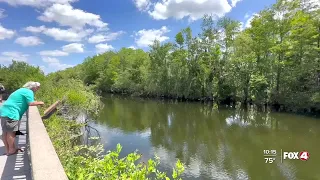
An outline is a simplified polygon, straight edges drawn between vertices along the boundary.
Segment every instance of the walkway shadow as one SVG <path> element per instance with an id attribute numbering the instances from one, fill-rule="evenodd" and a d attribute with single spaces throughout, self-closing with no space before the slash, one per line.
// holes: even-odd
<path id="1" fill-rule="evenodd" d="M 2 156 L 0 156 L 0 166 L 1 180 L 31 180 L 31 171 L 29 158 L 28 154 L 27 139 L 28 138 L 27 134 L 23 135 L 24 136 L 17 136 L 16 141 L 16 145 L 25 151 L 23 152 L 19 152 L 18 154 L 10 156 L 2 155 L 5 152 L 4 145 L 1 138 L 0 147 L 0 152 Z M 24 133 L 26 133 L 26 120 L 26 116 L 24 115 L 21 121 L 20 127 L 20 131 Z M 2 129 L 1 131 L 0 129 L 1 133 L 2 135 Z"/>

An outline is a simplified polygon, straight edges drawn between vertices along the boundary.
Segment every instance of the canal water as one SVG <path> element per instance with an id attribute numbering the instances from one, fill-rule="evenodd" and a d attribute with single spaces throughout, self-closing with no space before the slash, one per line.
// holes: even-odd
<path id="1" fill-rule="evenodd" d="M 161 162 L 159 169 L 171 174 L 176 160 L 180 159 L 185 165 L 185 171 L 182 176 L 183 179 L 217 179 L 227 180 L 231 179 L 238 180 L 246 179 L 261 180 L 307 180 L 320 179 L 320 119 L 284 113 L 264 113 L 251 110 L 247 111 L 239 109 L 225 109 L 215 110 L 208 106 L 197 103 L 176 103 L 151 100 L 109 96 L 104 98 L 105 106 L 98 119 L 90 124 L 98 133 L 106 150 L 116 149 L 117 142 L 123 146 L 121 156 L 125 155 L 136 150 L 143 154 L 142 161 L 146 161 L 156 155 L 160 157 Z M 308 161 L 283 159 L 283 152 L 300 152 L 307 151 L 309 156 Z M 270 153 L 266 157 L 264 153 Z M 277 156 L 271 156 L 273 152 Z"/>

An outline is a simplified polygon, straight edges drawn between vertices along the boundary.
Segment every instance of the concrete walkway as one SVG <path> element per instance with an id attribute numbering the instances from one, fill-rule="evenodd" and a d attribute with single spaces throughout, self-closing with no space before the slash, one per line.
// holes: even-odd
<path id="1" fill-rule="evenodd" d="M 1 154 L 5 153 L 5 149 L 1 136 L 0 145 L 0 168 L 1 180 L 31 180 L 31 173 L 30 162 L 28 154 L 27 140 L 28 136 L 25 134 L 26 135 L 18 136 L 16 138 L 16 145 L 22 149 L 24 149 L 24 152 L 19 152 L 18 154 L 10 156 L 3 155 Z M 26 133 L 27 126 L 27 119 L 26 115 L 24 115 L 21 121 L 20 127 L 20 131 L 24 133 Z M 0 128 L 0 133 L 2 136 L 2 128 Z"/>

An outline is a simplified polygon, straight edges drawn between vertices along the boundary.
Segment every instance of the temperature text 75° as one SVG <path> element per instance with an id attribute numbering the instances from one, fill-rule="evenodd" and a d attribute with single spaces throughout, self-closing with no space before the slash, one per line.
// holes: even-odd
<path id="1" fill-rule="evenodd" d="M 263 158 L 265 159 L 265 163 L 273 163 L 275 160 L 275 158 Z"/>

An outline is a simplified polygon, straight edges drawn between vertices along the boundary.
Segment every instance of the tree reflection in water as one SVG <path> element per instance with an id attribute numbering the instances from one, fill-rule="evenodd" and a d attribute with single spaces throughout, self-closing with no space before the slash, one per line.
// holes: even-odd
<path id="1" fill-rule="evenodd" d="M 225 109 L 213 110 L 212 106 L 207 106 L 196 103 L 177 103 L 127 98 L 114 97 L 105 99 L 105 107 L 96 122 L 91 124 L 100 131 L 102 140 L 109 139 L 105 147 L 114 149 L 116 144 L 120 142 L 124 145 L 124 150 L 132 151 L 137 148 L 143 153 L 145 159 L 151 158 L 155 152 L 161 159 L 161 168 L 170 174 L 176 158 L 180 159 L 186 164 L 185 179 L 297 179 L 313 177 L 317 176 L 316 162 L 320 157 L 313 156 L 313 160 L 307 163 L 286 161 L 280 164 L 280 159 L 274 164 L 264 164 L 263 149 L 276 149 L 280 154 L 280 149 L 285 149 L 289 151 L 299 151 L 305 149 L 311 154 L 318 151 L 319 146 L 317 142 L 320 136 L 320 122 L 310 118 L 295 115 L 275 113 L 260 113 L 252 109 L 246 110 L 240 109 Z"/>

